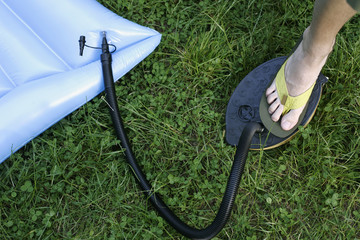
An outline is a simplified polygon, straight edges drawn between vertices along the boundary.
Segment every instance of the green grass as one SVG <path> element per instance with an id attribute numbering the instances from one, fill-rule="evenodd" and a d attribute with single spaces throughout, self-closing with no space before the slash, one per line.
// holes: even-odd
<path id="1" fill-rule="evenodd" d="M 118 1 L 102 0 L 102 4 L 127 19 L 158 30 L 163 36 L 161 44 L 151 55 L 132 70 L 117 83 L 118 102 L 136 156 L 154 188 L 180 217 L 192 226 L 205 227 L 212 221 L 219 206 L 231 165 L 235 149 L 224 142 L 224 118 L 227 102 L 240 80 L 264 61 L 287 54 L 311 20 L 312 1 L 274 1 L 212 0 L 196 1 L 174 0 L 135 1 L 129 0 Z M 339 34 L 337 44 L 323 72 L 330 80 L 326 86 L 317 112 L 311 124 L 287 144 L 274 150 L 250 153 L 230 220 L 216 239 L 360 239 L 360 46 L 359 15 L 348 23 Z M 102 94 L 68 116 L 36 138 L 0 165 L 0 239 L 184 239 L 155 212 L 137 184 L 115 137 L 105 101 Z"/>

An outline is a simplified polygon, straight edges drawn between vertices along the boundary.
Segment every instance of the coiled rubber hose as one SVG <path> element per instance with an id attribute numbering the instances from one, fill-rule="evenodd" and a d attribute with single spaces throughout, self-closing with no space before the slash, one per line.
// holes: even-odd
<path id="1" fill-rule="evenodd" d="M 239 141 L 231 171 L 224 196 L 221 203 L 219 210 L 214 220 L 209 226 L 204 229 L 196 229 L 189 226 L 177 217 L 166 205 L 161 199 L 158 194 L 153 191 L 151 186 L 138 165 L 124 130 L 122 120 L 119 114 L 115 91 L 111 63 L 111 54 L 109 51 L 107 41 L 105 35 L 103 37 L 101 58 L 103 73 L 105 87 L 106 99 L 109 105 L 110 112 L 114 127 L 118 138 L 121 142 L 121 146 L 125 149 L 125 153 L 129 163 L 133 170 L 139 182 L 145 193 L 153 205 L 166 221 L 180 233 L 185 236 L 192 239 L 210 239 L 213 237 L 223 228 L 230 216 L 231 211 L 236 195 L 242 173 L 243 172 L 246 159 L 251 140 L 255 132 L 259 132 L 262 131 L 262 126 L 257 123 L 249 123 L 247 127 L 244 129 Z"/>

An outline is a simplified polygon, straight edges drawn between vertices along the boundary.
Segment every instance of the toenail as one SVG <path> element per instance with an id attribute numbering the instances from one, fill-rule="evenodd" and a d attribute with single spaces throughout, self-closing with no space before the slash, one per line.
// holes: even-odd
<path id="1" fill-rule="evenodd" d="M 290 130 L 291 124 L 290 122 L 286 121 L 284 121 L 282 125 L 283 129 L 286 130 Z"/>

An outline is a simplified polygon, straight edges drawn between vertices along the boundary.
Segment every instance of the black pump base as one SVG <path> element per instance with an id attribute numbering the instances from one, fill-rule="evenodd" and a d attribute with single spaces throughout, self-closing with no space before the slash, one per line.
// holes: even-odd
<path id="1" fill-rule="evenodd" d="M 226 141 L 231 145 L 236 146 L 245 126 L 250 122 L 254 122 L 261 123 L 259 111 L 259 103 L 264 92 L 274 78 L 287 57 L 278 57 L 262 64 L 249 73 L 240 83 L 235 90 L 228 103 L 226 114 Z M 274 148 L 283 144 L 290 140 L 299 130 L 296 131 L 286 138 L 280 138 L 273 135 L 264 129 L 263 133 L 255 134 L 252 140 L 250 148 L 254 150 Z M 300 125 L 305 126 L 310 122 L 315 112 L 321 97 L 322 87 L 327 81 L 327 79 L 324 75 L 320 74 L 318 78 L 309 101 L 309 105 L 304 118 Z"/>

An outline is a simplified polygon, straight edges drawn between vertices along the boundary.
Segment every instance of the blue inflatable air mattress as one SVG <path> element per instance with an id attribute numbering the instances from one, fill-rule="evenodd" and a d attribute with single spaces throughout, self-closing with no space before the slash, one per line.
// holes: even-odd
<path id="1" fill-rule="evenodd" d="M 78 41 L 80 35 L 86 35 L 86 44 L 94 46 L 100 46 L 102 31 L 106 31 L 108 40 L 118 48 L 113 55 L 113 67 L 114 79 L 120 78 L 153 51 L 160 42 L 161 36 L 158 32 L 131 22 L 113 13 L 94 0 L 34 0 L 30 1 L 14 0 L 0 0 L 0 149 L 0 163 L 6 159 L 13 153 L 55 123 L 93 98 L 104 89 L 99 51 L 86 49 L 83 56 L 79 56 L 79 48 Z"/>

